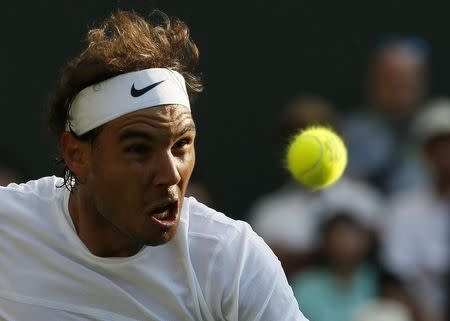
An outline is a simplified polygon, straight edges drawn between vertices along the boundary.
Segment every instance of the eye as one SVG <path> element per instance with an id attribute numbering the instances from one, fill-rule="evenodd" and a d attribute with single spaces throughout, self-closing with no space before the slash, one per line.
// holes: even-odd
<path id="1" fill-rule="evenodd" d="M 176 149 L 181 149 L 191 144 L 192 142 L 192 138 L 183 138 L 176 142 L 173 146 Z"/>

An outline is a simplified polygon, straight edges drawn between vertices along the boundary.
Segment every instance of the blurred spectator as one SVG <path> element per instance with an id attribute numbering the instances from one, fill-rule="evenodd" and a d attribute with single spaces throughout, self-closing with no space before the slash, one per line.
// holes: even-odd
<path id="1" fill-rule="evenodd" d="M 385 39 L 375 48 L 369 63 L 367 82 L 367 105 L 359 108 L 346 119 L 343 129 L 344 137 L 349 149 L 349 173 L 367 179 L 382 192 L 388 193 L 425 179 L 419 162 L 415 160 L 415 151 L 405 142 L 409 141 L 411 119 L 426 97 L 428 88 L 428 47 L 424 40 L 414 37 L 391 36 Z"/>
<path id="2" fill-rule="evenodd" d="M 378 195 L 364 183 L 348 179 L 344 177 L 337 184 L 323 191 L 312 192 L 304 188 L 299 184 L 290 180 L 283 186 L 270 194 L 263 196 L 254 203 L 249 214 L 249 221 L 253 228 L 269 245 L 281 261 L 288 279 L 296 272 L 309 264 L 311 250 L 315 246 L 317 226 L 321 218 L 317 213 L 325 201 L 330 202 L 342 200 L 350 198 L 354 200 L 355 206 L 359 206 L 366 219 L 375 221 L 374 208 L 379 205 Z M 281 146 L 284 147 L 292 135 L 301 129 L 313 124 L 320 125 L 329 125 L 336 128 L 338 117 L 330 103 L 321 98 L 315 97 L 301 97 L 295 99 L 285 107 L 281 119 Z"/>
<path id="3" fill-rule="evenodd" d="M 19 183 L 24 182 L 25 178 L 24 175 L 22 175 L 20 170 L 12 166 L 15 162 L 5 155 L 1 156 L 0 154 L 0 186 L 6 186 L 11 183 Z"/>
<path id="4" fill-rule="evenodd" d="M 20 180 L 19 176 L 15 171 L 0 164 L 0 186 L 6 186 L 11 183 L 16 183 Z"/>
<path id="5" fill-rule="evenodd" d="M 381 267 L 380 269 L 378 286 L 379 288 L 378 295 L 378 299 L 373 303 L 377 306 L 377 301 L 382 304 L 386 302 L 393 303 L 402 306 L 409 318 L 413 321 L 421 321 L 422 316 L 419 308 L 418 303 L 411 295 L 408 291 L 404 282 L 399 278 L 393 274 Z"/>
<path id="6" fill-rule="evenodd" d="M 191 179 L 187 188 L 186 193 L 186 197 L 190 197 L 191 196 L 193 197 L 200 202 L 210 207 L 214 206 L 213 205 L 212 199 L 208 188 L 202 180 L 196 179 Z"/>
<path id="7" fill-rule="evenodd" d="M 335 208 L 328 208 L 328 218 L 324 222 L 320 231 L 320 244 L 321 264 L 299 275 L 292 284 L 294 293 L 305 316 L 314 321 L 349 321 L 354 313 L 360 308 L 375 298 L 377 289 L 377 275 L 375 267 L 369 261 L 373 243 L 371 235 L 367 227 L 356 212 L 350 212 L 348 208 Z"/>
<path id="8" fill-rule="evenodd" d="M 420 316 L 417 307 L 417 303 L 408 293 L 403 282 L 389 272 L 383 270 L 378 273 L 378 294 L 377 298 L 364 305 L 356 311 L 351 320 L 354 321 L 420 321 Z"/>
<path id="9" fill-rule="evenodd" d="M 269 245 L 280 260 L 288 278 L 295 272 L 307 263 L 308 259 L 306 254 L 311 247 L 313 232 L 314 219 L 311 215 L 311 206 L 317 195 L 303 188 L 297 183 L 290 180 L 279 189 L 258 199 L 252 206 L 248 217 L 253 228 Z M 334 127 L 337 120 L 337 116 L 331 104 L 322 98 L 313 96 L 301 96 L 293 99 L 286 105 L 281 114 L 280 131 L 280 147 L 284 148 L 292 136 L 301 129 L 313 124 L 318 125 L 330 125 Z"/>
<path id="10" fill-rule="evenodd" d="M 285 147 L 293 135 L 297 133 L 298 131 L 311 125 L 322 125 L 334 127 L 337 127 L 338 123 L 338 116 L 332 104 L 323 98 L 318 96 L 298 96 L 291 100 L 282 111 L 280 125 L 280 140 L 282 147 Z"/>
<path id="11" fill-rule="evenodd" d="M 412 321 L 412 319 L 408 312 L 407 308 L 399 303 L 394 301 L 384 300 L 378 300 L 364 306 L 364 308 L 357 312 L 351 321 Z"/>
<path id="12" fill-rule="evenodd" d="M 423 311 L 424 316 L 423 320 L 432 321 L 436 320 L 443 321 L 448 297 L 448 273 L 450 266 L 450 248 L 449 244 L 450 236 L 450 100 L 440 99 L 431 102 L 419 115 L 415 124 L 415 132 L 422 148 L 433 178 L 432 182 L 394 196 L 388 205 L 386 211 L 388 215 L 382 233 L 382 258 L 386 267 L 405 282 L 409 291 L 415 296 Z"/>

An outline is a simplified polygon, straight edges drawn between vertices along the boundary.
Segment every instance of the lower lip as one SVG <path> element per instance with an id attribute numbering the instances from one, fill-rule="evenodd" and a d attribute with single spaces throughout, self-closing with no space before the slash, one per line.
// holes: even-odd
<path id="1" fill-rule="evenodd" d="M 175 224 L 177 220 L 177 213 L 178 211 L 176 207 L 169 209 L 169 214 L 166 218 L 162 219 L 159 219 L 154 216 L 150 215 L 149 217 L 151 222 L 156 225 L 158 225 L 164 228 L 169 228 L 175 225 Z"/>

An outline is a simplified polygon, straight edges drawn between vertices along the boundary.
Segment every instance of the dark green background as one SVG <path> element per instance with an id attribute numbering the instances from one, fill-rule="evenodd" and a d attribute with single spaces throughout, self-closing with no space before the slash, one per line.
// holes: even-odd
<path id="1" fill-rule="evenodd" d="M 432 94 L 448 95 L 450 47 L 445 17 L 439 18 L 444 9 L 428 2 L 426 7 L 414 7 L 414 2 L 396 3 L 366 2 L 359 7 L 331 4 L 325 2 L 279 1 L 111 1 L 67 1 L 5 1 L 2 6 L 1 85 L 2 91 L 0 127 L 0 157 L 6 158 L 32 178 L 54 173 L 53 158 L 57 153 L 56 142 L 46 130 L 42 121 L 46 96 L 62 66 L 80 51 L 87 29 L 119 7 L 145 13 L 157 7 L 188 22 L 194 39 L 201 50 L 201 70 L 204 75 L 206 90 L 193 108 L 199 130 L 197 147 L 198 161 L 195 176 L 203 179 L 209 187 L 217 208 L 236 218 L 244 216 L 250 203 L 258 196 L 278 186 L 283 180 L 282 162 L 277 151 L 276 131 L 280 107 L 291 97 L 299 93 L 312 93 L 322 95 L 330 100 L 342 111 L 356 105 L 362 100 L 362 81 L 367 54 L 377 37 L 388 31 L 398 31 L 423 36 L 432 46 Z"/>

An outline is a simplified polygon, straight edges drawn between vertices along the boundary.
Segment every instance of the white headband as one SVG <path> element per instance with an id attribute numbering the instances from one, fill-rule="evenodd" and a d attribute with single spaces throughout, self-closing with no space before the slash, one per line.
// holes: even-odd
<path id="1" fill-rule="evenodd" d="M 66 127 L 67 132 L 70 128 L 76 135 L 82 135 L 93 129 L 119 117 L 131 112 L 146 108 L 169 104 L 176 104 L 184 106 L 190 110 L 190 105 L 185 83 L 183 76 L 177 72 L 172 70 L 161 68 L 153 68 L 144 70 L 122 74 L 86 88 L 79 92 L 71 104 L 69 111 L 69 120 Z"/>

